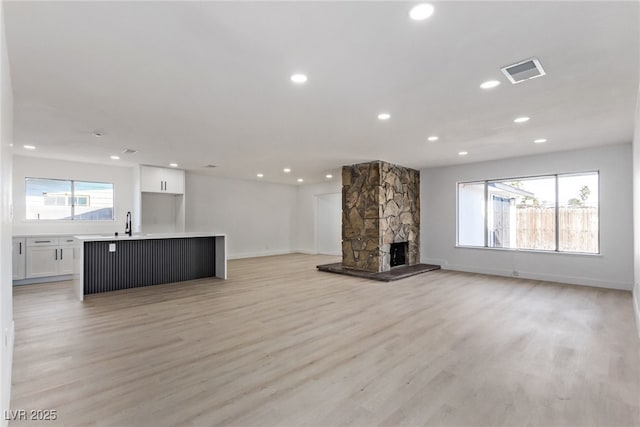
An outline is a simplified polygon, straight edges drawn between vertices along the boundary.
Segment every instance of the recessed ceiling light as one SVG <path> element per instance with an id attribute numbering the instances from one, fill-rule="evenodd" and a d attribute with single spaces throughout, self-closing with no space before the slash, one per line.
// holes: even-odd
<path id="1" fill-rule="evenodd" d="M 176 163 L 170 163 L 169 166 L 174 167 L 178 167 L 178 164 Z"/>
<path id="2" fill-rule="evenodd" d="M 290 78 L 292 82 L 299 84 L 301 84 L 307 82 L 308 78 L 307 77 L 305 74 L 292 74 Z"/>
<path id="3" fill-rule="evenodd" d="M 265 176 L 261 173 L 257 173 L 256 177 L 257 176 L 258 178 L 262 178 Z"/>
<path id="4" fill-rule="evenodd" d="M 428 141 L 433 142 L 438 140 L 440 138 L 437 136 L 430 136 L 426 139 L 428 139 Z"/>
<path id="5" fill-rule="evenodd" d="M 327 173 L 326 178 L 329 179 L 333 178 L 333 175 L 332 174 L 328 174 Z"/>
<path id="6" fill-rule="evenodd" d="M 297 182 L 302 183 L 304 181 L 303 178 L 299 178 L 298 177 Z"/>
<path id="7" fill-rule="evenodd" d="M 112 155 L 109 157 L 113 160 L 119 160 L 120 158 L 120 157 L 116 155 Z"/>
<path id="8" fill-rule="evenodd" d="M 547 142 L 547 139 L 545 138 L 539 138 L 541 139 L 537 139 L 533 141 L 534 143 L 539 144 Z"/>
<path id="9" fill-rule="evenodd" d="M 457 154 L 461 156 L 465 156 L 469 153 L 466 151 L 461 151 Z"/>
<path id="10" fill-rule="evenodd" d="M 425 3 L 421 4 L 415 6 L 410 10 L 409 15 L 411 19 L 419 21 L 424 20 L 428 18 L 434 13 L 434 8 L 431 4 Z"/>
<path id="11" fill-rule="evenodd" d="M 378 119 L 383 121 L 386 120 L 390 119 L 391 115 L 388 113 L 379 113 L 377 117 Z"/>
<path id="12" fill-rule="evenodd" d="M 519 117 L 515 119 L 514 118 L 514 123 L 523 123 L 529 121 L 530 119 L 529 117 L 523 116 L 524 117 Z"/>
<path id="13" fill-rule="evenodd" d="M 36 148 L 35 146 L 31 145 L 23 145 L 24 148 L 30 150 L 35 150 Z"/>
<path id="14" fill-rule="evenodd" d="M 482 83 L 480 86 L 483 89 L 491 89 L 496 87 L 500 85 L 501 83 L 500 81 L 496 80 L 490 80 Z"/>
<path id="15" fill-rule="evenodd" d="M 283 171 L 285 173 L 290 173 L 291 171 L 291 169 L 289 168 L 284 168 Z"/>

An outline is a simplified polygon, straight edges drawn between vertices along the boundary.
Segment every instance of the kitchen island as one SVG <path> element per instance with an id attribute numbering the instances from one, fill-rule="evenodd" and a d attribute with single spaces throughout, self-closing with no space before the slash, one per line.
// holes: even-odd
<path id="1" fill-rule="evenodd" d="M 177 282 L 208 277 L 227 278 L 226 235 L 211 233 L 175 233 L 171 234 L 135 234 L 131 236 L 97 235 L 75 236 L 74 259 L 74 290 L 78 298 L 82 301 L 85 295 L 131 288 Z"/>

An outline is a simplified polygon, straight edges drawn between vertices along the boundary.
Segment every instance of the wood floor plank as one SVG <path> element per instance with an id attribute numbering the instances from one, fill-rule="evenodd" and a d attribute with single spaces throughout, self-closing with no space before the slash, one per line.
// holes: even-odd
<path id="1" fill-rule="evenodd" d="M 338 426 L 459 425 L 534 426 L 640 426 L 640 344 L 636 334 L 631 293 L 440 270 L 390 283 L 379 282 L 315 271 L 316 264 L 334 262 L 335 257 L 298 254 L 229 261 L 229 280 L 206 279 L 88 296 L 84 303 L 76 302 L 69 282 L 15 287 L 14 295 L 15 340 L 12 409 L 56 409 L 59 419 L 45 425 L 68 426 Z M 11 425 L 44 425 L 40 422 L 14 421 Z"/>

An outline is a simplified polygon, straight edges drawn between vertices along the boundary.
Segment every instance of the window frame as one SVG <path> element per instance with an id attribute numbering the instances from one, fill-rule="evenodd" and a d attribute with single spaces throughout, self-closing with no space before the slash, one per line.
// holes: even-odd
<path id="1" fill-rule="evenodd" d="M 24 190 L 25 216 L 24 221 L 31 222 L 57 222 L 66 223 L 71 221 L 95 223 L 96 222 L 116 222 L 116 199 L 115 195 L 116 191 L 116 185 L 111 182 L 89 180 L 75 179 L 46 178 L 31 176 L 25 176 L 24 181 L 25 185 Z M 27 184 L 28 180 L 43 180 L 52 181 L 69 182 L 71 186 L 71 192 L 68 197 L 72 202 L 71 207 L 71 214 L 69 219 L 47 219 L 27 218 L 27 213 L 28 209 L 27 202 Z M 76 214 L 75 210 L 77 197 L 87 197 L 88 201 L 91 197 L 87 195 L 77 196 L 76 197 L 75 182 L 87 183 L 91 183 L 111 185 L 113 194 L 112 203 L 112 219 L 76 219 Z"/>
<path id="2" fill-rule="evenodd" d="M 526 175 L 515 177 L 510 177 L 480 180 L 468 180 L 456 182 L 456 226 L 455 247 L 466 249 L 481 249 L 517 252 L 527 252 L 556 254 L 590 256 L 601 256 L 601 202 L 600 191 L 601 183 L 600 170 L 588 170 L 587 171 L 560 173 L 551 173 L 535 175 Z M 539 249 L 528 249 L 493 247 L 489 246 L 489 231 L 488 227 L 489 201 L 489 192 L 488 185 L 493 182 L 511 181 L 531 179 L 538 179 L 541 178 L 554 178 L 555 182 L 555 250 Z M 597 252 L 560 251 L 559 202 L 559 178 L 566 176 L 592 175 L 593 174 L 597 175 L 598 191 L 598 204 L 597 202 L 598 213 Z M 468 245 L 460 244 L 460 211 L 459 192 L 461 184 L 482 184 L 484 187 L 484 246 Z"/>

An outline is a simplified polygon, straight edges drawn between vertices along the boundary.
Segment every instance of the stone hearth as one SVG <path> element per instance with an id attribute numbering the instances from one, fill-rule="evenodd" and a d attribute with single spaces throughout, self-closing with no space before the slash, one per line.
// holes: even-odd
<path id="1" fill-rule="evenodd" d="M 406 261 L 408 266 L 419 264 L 420 188 L 420 176 L 419 171 L 380 161 L 372 162 L 343 167 L 342 173 L 343 191 L 342 201 L 343 205 L 342 216 L 342 248 L 343 256 L 342 267 L 357 270 L 376 273 L 390 270 L 390 248 L 392 243 L 407 242 Z"/>

